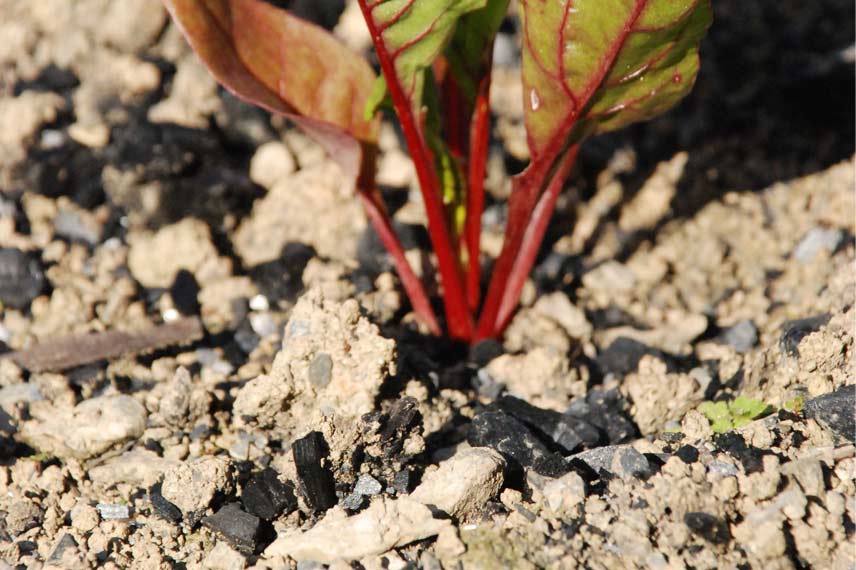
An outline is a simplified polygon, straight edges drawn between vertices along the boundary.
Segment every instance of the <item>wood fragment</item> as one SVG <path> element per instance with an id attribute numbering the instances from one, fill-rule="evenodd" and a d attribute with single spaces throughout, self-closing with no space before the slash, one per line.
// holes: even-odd
<path id="1" fill-rule="evenodd" d="M 201 321 L 195 316 L 156 326 L 139 332 L 127 332 L 114 330 L 91 334 L 73 335 L 50 339 L 27 349 L 0 355 L 0 358 L 10 358 L 19 365 L 32 372 L 55 372 L 128 354 L 146 352 L 178 344 L 185 344 L 201 339 L 204 333 Z"/>

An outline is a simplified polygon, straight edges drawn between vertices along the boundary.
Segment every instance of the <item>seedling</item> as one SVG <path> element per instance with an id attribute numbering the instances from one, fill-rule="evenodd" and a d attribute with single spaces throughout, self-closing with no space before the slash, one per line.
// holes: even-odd
<path id="1" fill-rule="evenodd" d="M 745 426 L 755 420 L 766 416 L 773 412 L 773 407 L 760 401 L 743 396 L 739 396 L 732 401 L 704 402 L 697 409 L 710 421 L 712 430 L 716 433 L 723 433 L 733 429 Z"/>
<path id="2" fill-rule="evenodd" d="M 380 78 L 366 61 L 321 28 L 263 0 L 163 0 L 201 60 L 221 84 L 241 98 L 292 120 L 327 150 L 363 202 L 368 217 L 388 250 L 414 310 L 435 335 L 442 331 L 422 282 L 410 267 L 375 182 L 379 110 L 386 105 L 396 112 L 415 168 L 424 203 L 442 291 L 447 332 L 452 337 L 471 342 L 500 335 L 510 321 L 541 244 L 557 198 L 570 173 L 581 143 L 588 137 L 657 116 L 689 93 L 699 69 L 698 45 L 711 20 L 710 0 L 517 0 L 521 28 L 524 117 L 531 162 L 523 172 L 513 178 L 503 247 L 493 266 L 486 295 L 482 295 L 480 240 L 486 158 L 490 133 L 489 96 L 493 40 L 508 9 L 509 0 L 358 0 L 379 60 Z"/>

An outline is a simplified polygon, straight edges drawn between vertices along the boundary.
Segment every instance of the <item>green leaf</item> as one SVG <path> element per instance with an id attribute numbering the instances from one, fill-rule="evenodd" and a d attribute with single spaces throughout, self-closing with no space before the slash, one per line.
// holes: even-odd
<path id="1" fill-rule="evenodd" d="M 711 422 L 711 427 L 715 433 L 721 433 L 747 425 L 756 419 L 769 415 L 773 411 L 772 407 L 758 400 L 747 398 L 742 395 L 730 402 L 721 401 L 717 402 L 705 402 L 699 405 L 698 410 Z"/>
<path id="2" fill-rule="evenodd" d="M 711 20 L 710 0 L 558 0 L 552 1 L 520 0 L 519 8 L 523 30 L 523 62 L 522 69 L 525 103 L 525 119 L 532 156 L 537 158 L 546 152 L 552 155 L 592 134 L 616 129 L 631 123 L 658 115 L 673 105 L 690 91 L 698 70 L 698 45 Z"/>
<path id="3" fill-rule="evenodd" d="M 490 68 L 494 39 L 504 18 L 508 11 L 509 0 L 488 0 L 485 6 L 478 10 L 465 14 L 460 20 L 451 42 L 445 51 L 445 56 L 458 85 L 466 96 L 471 105 L 474 103 L 480 80 Z"/>

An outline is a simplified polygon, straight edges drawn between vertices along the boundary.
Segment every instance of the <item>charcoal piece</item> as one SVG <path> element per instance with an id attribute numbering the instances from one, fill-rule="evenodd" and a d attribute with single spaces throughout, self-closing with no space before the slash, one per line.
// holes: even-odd
<path id="1" fill-rule="evenodd" d="M 616 389 L 609 390 L 593 389 L 584 397 L 576 398 L 570 405 L 566 411 L 566 415 L 582 420 L 597 428 L 605 435 L 604 442 L 613 445 L 627 442 L 638 435 L 638 429 L 631 419 L 626 415 L 624 400 Z"/>
<path id="2" fill-rule="evenodd" d="M 781 327 L 782 333 L 779 341 L 781 350 L 786 353 L 792 356 L 799 356 L 798 346 L 803 338 L 809 334 L 818 330 L 828 322 L 830 318 L 828 312 L 810 317 L 785 322 Z"/>
<path id="3" fill-rule="evenodd" d="M 491 407 L 507 413 L 528 426 L 534 433 L 543 437 L 560 451 L 566 454 L 573 453 L 582 446 L 591 447 L 597 445 L 601 439 L 600 431 L 584 420 L 551 410 L 541 409 L 513 396 L 504 396 L 497 400 Z"/>
<path id="4" fill-rule="evenodd" d="M 325 511 L 336 504 L 335 483 L 332 472 L 324 463 L 328 453 L 328 449 L 322 434 L 318 432 L 311 432 L 294 442 L 292 450 L 297 472 L 299 489 L 307 505 L 315 512 Z"/>
<path id="5" fill-rule="evenodd" d="M 161 493 L 161 483 L 158 483 L 149 490 L 149 498 L 156 514 L 165 520 L 175 524 L 181 522 L 183 517 L 181 510 L 175 505 L 163 497 Z"/>
<path id="6" fill-rule="evenodd" d="M 494 339 L 487 339 L 478 342 L 469 349 L 468 360 L 477 367 L 484 367 L 490 362 L 504 353 L 504 349 L 501 343 Z"/>
<path id="7" fill-rule="evenodd" d="M 411 472 L 407 469 L 403 469 L 396 473 L 393 478 L 392 486 L 395 491 L 400 494 L 408 494 L 412 488 L 412 477 Z"/>
<path id="8" fill-rule="evenodd" d="M 44 291 L 46 283 L 45 277 L 39 260 L 34 256 L 20 250 L 11 248 L 1 248 L 0 253 L 0 300 L 6 306 L 21 310 L 29 308 L 32 301 Z"/>
<path id="9" fill-rule="evenodd" d="M 692 533 L 713 544 L 725 544 L 731 540 L 731 535 L 729 526 L 726 522 L 715 516 L 704 512 L 687 512 L 684 517 L 684 522 Z"/>
<path id="10" fill-rule="evenodd" d="M 544 467 L 550 452 L 544 444 L 527 428 L 525 424 L 506 413 L 501 411 L 486 411 L 477 415 L 472 422 L 468 435 L 468 443 L 475 447 L 489 447 L 502 454 L 508 464 L 508 475 L 512 483 L 520 481 L 525 468 L 534 468 L 537 461 L 540 468 Z"/>
<path id="11" fill-rule="evenodd" d="M 244 509 L 249 513 L 267 521 L 272 521 L 283 513 L 288 514 L 298 507 L 294 486 L 290 483 L 280 481 L 276 472 L 269 468 L 253 474 L 249 481 L 244 487 L 240 498 Z"/>
<path id="12" fill-rule="evenodd" d="M 805 412 L 807 417 L 815 420 L 838 436 L 853 443 L 856 435 L 856 420 L 854 420 L 854 408 L 856 408 L 856 384 L 842 387 L 835 391 L 810 400 L 805 403 Z"/>
<path id="13" fill-rule="evenodd" d="M 394 439 L 404 439 L 419 418 L 418 403 L 414 398 L 408 396 L 400 399 L 394 403 L 390 411 L 389 416 L 381 433 L 381 439 L 387 442 Z"/>
<path id="14" fill-rule="evenodd" d="M 692 464 L 698 461 L 699 457 L 699 453 L 698 449 L 693 446 L 689 445 L 684 445 L 675 452 L 675 455 L 681 459 L 684 463 L 688 464 Z"/>
<path id="15" fill-rule="evenodd" d="M 186 316 L 199 314 L 200 308 L 198 300 L 198 296 L 200 288 L 193 274 L 186 269 L 180 269 L 177 273 L 175 278 L 169 290 L 174 306 L 181 314 Z"/>
<path id="16" fill-rule="evenodd" d="M 202 519 L 202 524 L 206 527 L 220 535 L 237 550 L 244 554 L 252 554 L 256 549 L 260 540 L 261 523 L 259 518 L 242 510 L 238 503 L 232 502 L 227 504 L 214 514 Z"/>
<path id="17" fill-rule="evenodd" d="M 635 371 L 642 357 L 650 354 L 660 356 L 661 352 L 638 341 L 624 337 L 619 337 L 597 356 L 596 363 L 603 374 L 612 374 L 618 377 L 622 377 Z"/>
<path id="18" fill-rule="evenodd" d="M 764 453 L 762 449 L 747 445 L 743 437 L 737 433 L 732 431 L 721 434 L 717 434 L 714 438 L 714 442 L 720 449 L 741 462 L 746 474 L 763 471 L 763 464 L 762 460 Z"/>

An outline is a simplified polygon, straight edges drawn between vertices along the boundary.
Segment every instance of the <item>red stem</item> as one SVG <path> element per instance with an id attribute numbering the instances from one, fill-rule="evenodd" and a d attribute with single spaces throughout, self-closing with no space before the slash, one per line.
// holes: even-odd
<path id="1" fill-rule="evenodd" d="M 470 341 L 473 333 L 473 320 L 467 304 L 459 260 L 446 220 L 445 210 L 439 190 L 439 184 L 433 162 L 432 154 L 425 141 L 417 122 L 397 76 L 393 61 L 387 49 L 381 32 L 376 25 L 366 0 L 359 0 L 359 4 L 370 32 L 383 74 L 387 80 L 387 86 L 415 166 L 428 219 L 428 226 L 433 248 L 437 257 L 439 271 L 442 283 L 445 309 L 450 337 Z"/>
<path id="2" fill-rule="evenodd" d="M 559 160 L 557 167 L 553 172 L 545 161 L 533 164 L 525 171 L 513 179 L 513 187 L 509 202 L 508 220 L 502 250 L 495 264 L 488 292 L 478 325 L 476 339 L 493 338 L 502 332 L 500 325 L 505 322 L 519 299 L 520 292 L 539 248 L 557 197 L 573 163 L 578 149 L 576 145 L 567 150 Z M 543 195 L 548 198 L 542 202 Z"/>
<path id="3" fill-rule="evenodd" d="M 490 109 L 489 105 L 490 67 L 483 78 L 477 95 L 470 132 L 466 217 L 464 231 L 464 239 L 467 249 L 468 269 L 467 267 L 466 285 L 469 305 L 472 311 L 477 310 L 480 300 L 480 253 L 481 219 L 484 206 L 484 185 L 490 130 Z"/>
<path id="4" fill-rule="evenodd" d="M 519 301 L 522 290 L 526 280 L 529 275 L 542 243 L 559 195 L 575 161 L 579 145 L 574 145 L 563 158 L 562 162 L 535 207 L 523 238 L 521 249 L 515 261 L 507 282 L 498 313 L 493 327 L 495 336 L 501 334 L 507 326 Z"/>
<path id="5" fill-rule="evenodd" d="M 359 188 L 358 193 L 362 201 L 369 219 L 385 247 L 392 257 L 397 272 L 407 295 L 416 313 L 428 327 L 431 333 L 435 335 L 441 335 L 441 329 L 421 281 L 415 274 L 405 255 L 404 250 L 393 228 L 386 210 L 377 193 Z"/>

